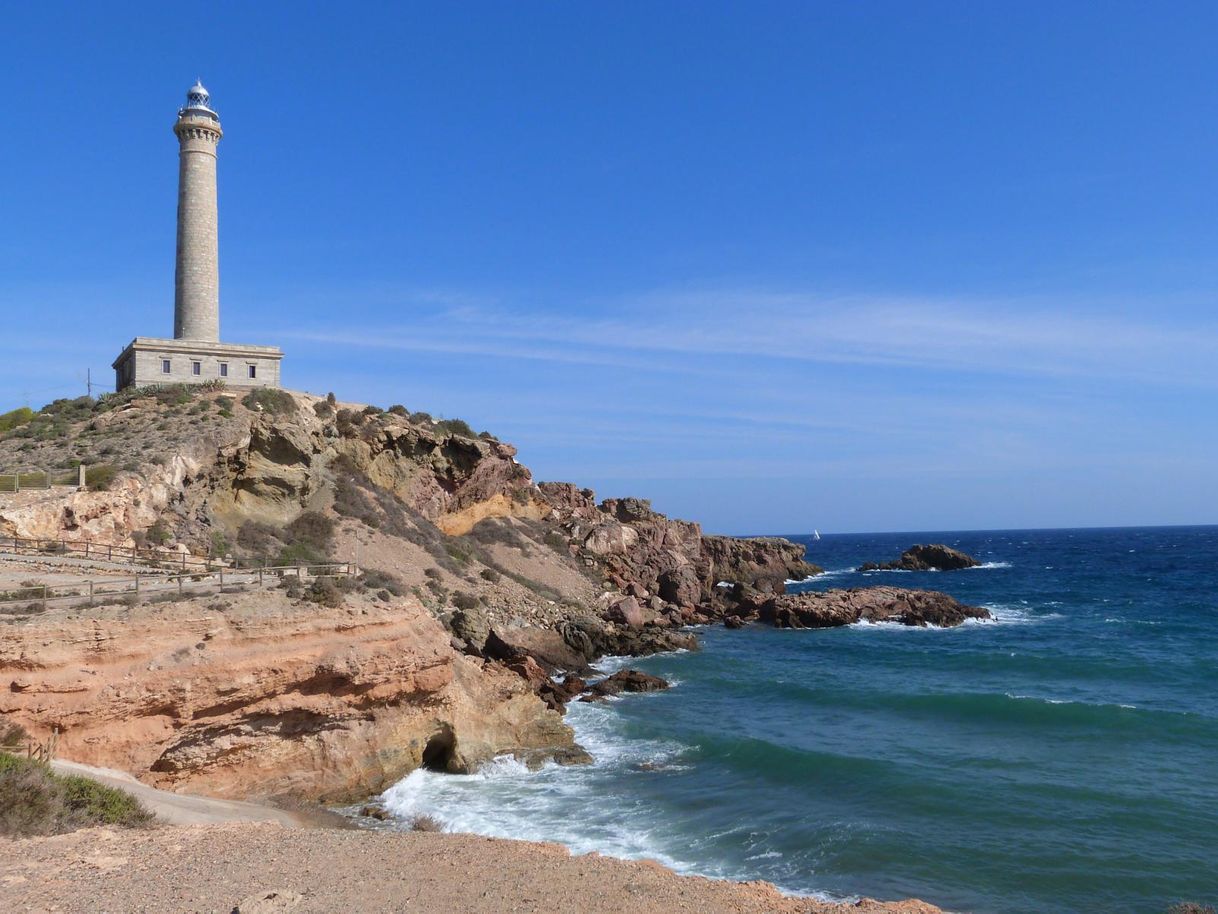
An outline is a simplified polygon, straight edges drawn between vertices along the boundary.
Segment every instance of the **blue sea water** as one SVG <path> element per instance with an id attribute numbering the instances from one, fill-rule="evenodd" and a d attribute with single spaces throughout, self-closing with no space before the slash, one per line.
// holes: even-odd
<path id="1" fill-rule="evenodd" d="M 415 772 L 385 794 L 388 806 L 403 816 L 431 812 L 458 830 L 564 842 L 576 850 L 657 859 L 681 871 L 728 878 L 769 880 L 788 890 L 829 896 L 920 897 L 950 910 L 995 914 L 1036 912 L 1160 912 L 1177 899 L 1218 900 L 1218 527 L 893 534 L 797 537 L 828 573 L 791 590 L 890 584 L 941 590 L 992 610 L 997 621 L 941 630 L 865 624 L 830 630 L 700 629 L 703 650 L 605 664 L 638 668 L 674 680 L 674 689 L 597 705 L 575 703 L 567 717 L 597 760 L 593 766 L 530 771 L 503 760 L 470 777 Z M 857 574 L 861 561 L 892 559 L 914 542 L 945 542 L 981 558 L 983 567 L 959 572 Z"/>

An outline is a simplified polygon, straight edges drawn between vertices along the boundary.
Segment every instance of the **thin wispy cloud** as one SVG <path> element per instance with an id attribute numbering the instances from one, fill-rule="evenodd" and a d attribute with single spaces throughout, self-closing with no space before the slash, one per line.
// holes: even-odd
<path id="1" fill-rule="evenodd" d="M 1020 303 L 961 303 L 918 298 L 849 300 L 819 298 L 814 295 L 743 292 L 648 294 L 625 299 L 612 306 L 613 314 L 569 317 L 551 310 L 482 303 L 435 309 L 416 299 L 403 302 L 400 313 L 412 315 L 401 323 L 339 332 L 321 326 L 288 333 L 294 338 L 342 345 L 650 370 L 692 370 L 701 358 L 723 357 L 1025 376 L 1110 378 L 1205 387 L 1218 386 L 1218 323 L 1168 326 L 1102 314 L 1066 313 L 1066 303 L 1056 309 Z M 680 364 L 654 359 L 653 354 L 685 358 Z"/>

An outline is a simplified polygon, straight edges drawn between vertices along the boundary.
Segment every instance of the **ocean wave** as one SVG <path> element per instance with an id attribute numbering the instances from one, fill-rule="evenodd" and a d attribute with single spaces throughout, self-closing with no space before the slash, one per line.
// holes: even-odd
<path id="1" fill-rule="evenodd" d="M 499 757 L 471 774 L 447 774 L 417 769 L 385 791 L 379 799 L 400 828 L 407 828 L 416 815 L 429 815 L 441 821 L 448 830 L 524 840 L 558 842 L 578 853 L 598 852 L 626 859 L 653 859 L 677 871 L 721 878 L 725 875 L 684 858 L 675 849 L 689 846 L 667 831 L 670 827 L 651 806 L 641 803 L 607 803 L 597 783 L 606 776 L 631 771 L 637 777 L 658 776 L 688 767 L 679 761 L 691 748 L 673 741 L 628 739 L 621 731 L 622 718 L 605 704 L 573 704 L 566 714 L 579 742 L 594 756 L 591 765 L 571 767 L 548 763 L 535 772 L 511 757 Z"/>
<path id="2" fill-rule="evenodd" d="M 1140 710 L 1136 705 L 1124 703 L 1090 702 L 1078 699 L 1058 699 L 1038 696 L 1009 693 L 1004 693 L 1006 698 L 1017 701 L 1027 701 L 1040 702 L 1050 705 L 1079 705 L 1091 708 L 1112 708 L 1128 710 Z"/>
<path id="3" fill-rule="evenodd" d="M 1036 613 L 1025 607 L 1018 607 L 1007 604 L 980 604 L 991 613 L 991 618 L 968 618 L 957 626 L 941 626 L 930 624 L 923 626 L 906 625 L 898 621 L 875 621 L 863 619 L 842 627 L 850 629 L 889 631 L 923 631 L 942 632 L 979 627 L 989 627 L 997 625 L 1011 625 L 1032 624 L 1064 618 L 1060 613 Z"/>
<path id="4" fill-rule="evenodd" d="M 816 575 L 799 580 L 788 580 L 787 584 L 798 583 L 802 583 L 810 581 L 827 579 L 855 573 L 858 572 L 856 568 L 854 566 L 841 568 L 833 569 L 828 569 Z"/>
<path id="5" fill-rule="evenodd" d="M 1003 569 L 1008 569 L 1012 567 L 1011 562 L 1001 561 L 992 561 L 983 563 L 963 570 L 969 570 L 973 571 L 980 570 Z"/>
<path id="6" fill-rule="evenodd" d="M 1018 605 L 994 603 L 982 603 L 982 607 L 990 611 L 993 618 L 989 620 L 966 620 L 965 624 L 1001 624 L 1005 625 L 1034 624 L 1063 619 L 1063 614 L 1054 612 L 1036 612 L 1027 605 Z"/>

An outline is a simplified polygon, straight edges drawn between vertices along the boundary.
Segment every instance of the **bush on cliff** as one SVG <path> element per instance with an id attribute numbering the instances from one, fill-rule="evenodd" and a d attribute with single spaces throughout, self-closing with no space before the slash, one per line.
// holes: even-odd
<path id="1" fill-rule="evenodd" d="M 137 800 L 128 794 L 82 777 L 57 775 L 46 765 L 0 752 L 0 835 L 14 837 L 59 834 L 90 826 L 103 825 L 138 827 L 151 824 L 152 816 Z"/>
<path id="2" fill-rule="evenodd" d="M 20 408 L 1 414 L 0 415 L 0 433 L 4 433 L 12 430 L 29 423 L 34 416 L 34 412 L 28 407 L 20 407 Z"/>
<path id="3" fill-rule="evenodd" d="M 472 428 L 466 421 L 459 419 L 442 419 L 435 422 L 435 428 L 440 431 L 461 437 L 473 438 L 478 437 Z"/>
<path id="4" fill-rule="evenodd" d="M 273 416 L 290 415 L 298 410 L 298 404 L 291 394 L 284 390 L 269 388 L 259 388 L 250 392 L 242 399 L 242 403 L 247 409 L 265 412 Z"/>
<path id="5" fill-rule="evenodd" d="M 247 566 L 262 565 L 292 565 L 328 562 L 333 539 L 334 523 L 328 516 L 312 511 L 306 511 L 282 529 L 259 521 L 246 521 L 239 530 L 236 543 L 242 564 Z"/>
<path id="6" fill-rule="evenodd" d="M 86 486 L 90 489 L 96 491 L 107 491 L 118 473 L 118 468 L 110 464 L 97 464 L 86 467 Z"/>

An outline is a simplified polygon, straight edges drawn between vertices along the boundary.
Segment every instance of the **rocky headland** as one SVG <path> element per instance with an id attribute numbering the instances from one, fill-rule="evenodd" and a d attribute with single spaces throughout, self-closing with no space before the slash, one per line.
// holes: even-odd
<path id="1" fill-rule="evenodd" d="M 223 593 L 165 593 L 85 607 L 71 600 L 11 607 L 0 628 L 0 719 L 15 721 L 38 739 L 58 730 L 61 756 L 126 771 L 153 785 L 230 797 L 282 797 L 329 801 L 373 794 L 418 766 L 468 772 L 491 757 L 510 752 L 530 763 L 586 760 L 559 712 L 574 697 L 610 694 L 619 682 L 599 686 L 591 666 L 599 657 L 697 647 L 685 624 L 721 619 L 730 601 L 716 583 L 739 580 L 751 593 L 782 594 L 785 580 L 815 574 L 800 546 L 778 539 L 741 540 L 705 535 L 697 524 L 666 518 L 639 499 L 596 500 L 591 492 L 566 483 L 536 483 L 511 446 L 456 421 L 282 391 L 261 391 L 239 399 L 220 389 L 172 387 L 55 403 L 0 439 L 0 464 L 48 467 L 84 461 L 96 485 L 0 499 L 0 535 L 160 548 L 172 562 L 182 555 L 230 568 L 344 560 L 360 566 L 357 577 L 301 583 L 288 574 L 268 587 L 228 586 Z M 47 573 L 48 565 L 8 565 L 12 582 Z"/>
<path id="2" fill-rule="evenodd" d="M 145 592 L 143 597 L 8 604 L 0 616 L 0 721 L 19 724 L 40 740 L 57 731 L 61 757 L 130 773 L 149 786 L 229 798 L 348 803 L 377 793 L 418 767 L 465 773 L 505 753 L 531 764 L 587 762 L 562 716 L 568 702 L 667 688 L 664 681 L 629 669 L 604 677 L 594 669 L 598 658 L 698 648 L 690 624 L 821 627 L 865 620 L 948 626 L 988 614 L 939 594 L 880 588 L 788 596 L 786 582 L 818 574 L 800 545 L 776 538 L 739 539 L 705 534 L 696 523 L 667 518 L 633 497 L 603 500 L 570 483 L 535 482 L 512 446 L 455 420 L 283 391 L 259 391 L 240 398 L 219 388 L 171 387 L 55 403 L 0 438 L 0 465 L 89 468 L 90 487 L 0 497 L 0 536 L 156 548 L 170 565 L 190 560 L 200 575 L 228 568 L 230 583 Z M 0 561 L 0 591 L 25 592 L 41 576 L 151 575 L 157 569 L 57 558 L 54 547 L 43 557 Z M 254 586 L 239 568 L 308 566 L 328 561 L 353 562 L 359 573 L 329 578 L 269 572 Z"/>

